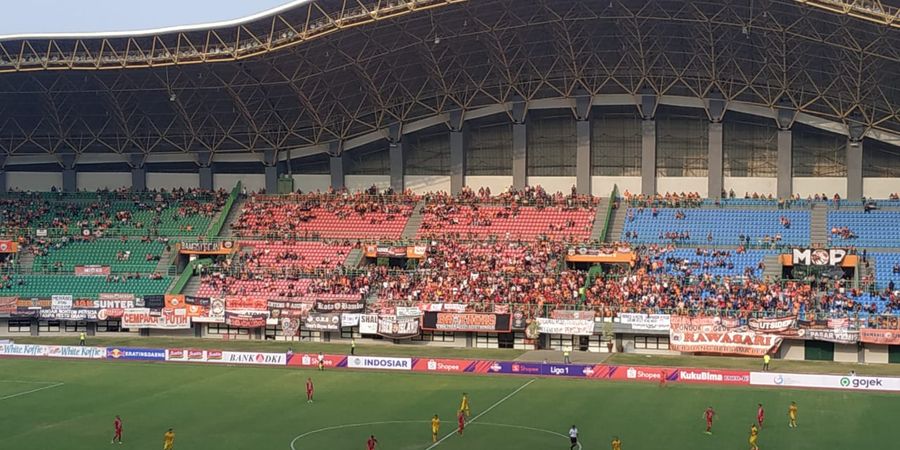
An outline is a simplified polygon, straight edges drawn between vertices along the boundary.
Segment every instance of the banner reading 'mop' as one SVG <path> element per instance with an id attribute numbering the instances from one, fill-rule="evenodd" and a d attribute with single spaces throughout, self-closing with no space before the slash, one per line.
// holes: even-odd
<path id="1" fill-rule="evenodd" d="M 702 317 L 672 316 L 670 320 L 670 346 L 672 350 L 683 352 L 728 354 L 750 356 L 761 356 L 777 349 L 783 340 L 780 336 L 761 334 L 744 327 L 732 328 L 724 325 L 719 317 Z"/>

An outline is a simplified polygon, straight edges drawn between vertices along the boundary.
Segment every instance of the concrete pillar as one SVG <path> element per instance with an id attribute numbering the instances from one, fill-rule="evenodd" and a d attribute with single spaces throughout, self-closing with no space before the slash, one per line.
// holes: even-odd
<path id="1" fill-rule="evenodd" d="M 709 124 L 708 131 L 708 198 L 720 199 L 724 183 L 723 174 L 723 125 L 719 122 L 714 122 Z"/>
<path id="2" fill-rule="evenodd" d="M 265 190 L 267 194 L 277 194 L 278 190 L 278 178 L 279 174 L 277 165 L 271 166 L 265 166 Z"/>
<path id="3" fill-rule="evenodd" d="M 142 192 L 147 190 L 146 183 L 147 180 L 146 175 L 146 170 L 142 167 L 138 168 L 136 167 L 131 170 L 132 180 L 132 191 L 137 192 Z"/>
<path id="4" fill-rule="evenodd" d="M 388 128 L 389 155 L 390 167 L 390 176 L 391 188 L 397 193 L 403 192 L 404 186 L 404 172 L 405 174 L 402 134 L 402 124 L 394 124 Z"/>
<path id="5" fill-rule="evenodd" d="M 512 105 L 512 118 L 513 122 L 512 133 L 513 146 L 512 150 L 513 166 L 512 164 L 513 184 L 514 189 L 523 189 L 527 183 L 527 126 L 526 122 L 527 106 L 523 100 L 515 100 Z"/>
<path id="6" fill-rule="evenodd" d="M 591 155 L 592 153 L 591 124 L 589 120 L 578 120 L 576 123 L 576 187 L 578 194 L 585 195 L 590 195 L 592 190 L 591 181 Z"/>
<path id="7" fill-rule="evenodd" d="M 265 166 L 265 190 L 267 194 L 277 194 L 278 192 L 279 165 L 277 149 L 266 149 L 263 153 L 263 162 Z M 290 164 L 289 159 L 286 164 Z"/>
<path id="8" fill-rule="evenodd" d="M 77 172 L 74 167 L 70 168 L 63 169 L 62 174 L 62 191 L 67 193 L 76 192 L 77 190 Z"/>
<path id="9" fill-rule="evenodd" d="M 199 168 L 199 188 L 206 190 L 213 190 L 214 183 L 213 182 L 213 172 L 212 167 L 208 166 L 203 166 Z"/>
<path id="10" fill-rule="evenodd" d="M 448 128 L 449 126 L 450 168 L 450 186 L 451 194 L 455 195 L 459 193 L 465 185 L 465 142 L 464 111 L 460 110 L 454 110 L 449 113 Z"/>
<path id="11" fill-rule="evenodd" d="M 642 160 L 641 175 L 642 179 L 641 183 L 642 193 L 646 195 L 652 195 L 656 193 L 656 125 L 655 119 L 646 119 L 642 121 Z"/>
<path id="12" fill-rule="evenodd" d="M 527 180 L 527 125 L 524 123 L 513 123 L 513 147 L 512 151 L 513 161 L 513 187 L 516 189 L 522 189 L 526 186 Z"/>
<path id="13" fill-rule="evenodd" d="M 0 192 L 6 192 L 8 188 L 7 187 L 7 176 L 6 171 L 2 168 L 0 168 Z"/>
<path id="14" fill-rule="evenodd" d="M 332 155 L 330 158 L 330 167 L 331 187 L 336 190 L 344 189 L 345 185 L 345 166 L 344 155 L 341 153 L 336 156 Z"/>
<path id="15" fill-rule="evenodd" d="M 788 198 L 793 194 L 792 179 L 792 131 L 789 129 L 780 129 L 777 133 L 777 196 L 780 198 Z"/>
<path id="16" fill-rule="evenodd" d="M 865 126 L 860 123 L 859 117 L 854 116 L 848 127 L 847 156 L 847 199 L 857 201 L 861 199 L 863 195 L 863 141 L 866 131 Z"/>
<path id="17" fill-rule="evenodd" d="M 390 171 L 390 182 L 391 188 L 397 193 L 404 191 L 404 163 L 403 142 L 391 142 L 389 145 Z"/>

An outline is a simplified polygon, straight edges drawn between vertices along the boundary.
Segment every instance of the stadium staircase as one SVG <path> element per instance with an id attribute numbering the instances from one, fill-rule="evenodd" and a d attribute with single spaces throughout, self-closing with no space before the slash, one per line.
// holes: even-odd
<path id="1" fill-rule="evenodd" d="M 196 295 L 199 290 L 201 286 L 201 277 L 197 276 L 191 276 L 183 288 L 181 293 L 188 296 L 192 296 Z"/>
<path id="2" fill-rule="evenodd" d="M 173 252 L 170 250 L 164 250 L 160 255 L 160 259 L 155 269 L 155 273 L 166 274 L 173 262 Z"/>
<path id="3" fill-rule="evenodd" d="M 233 237 L 234 235 L 231 225 L 233 223 L 239 218 L 241 212 L 247 201 L 246 198 L 239 197 L 234 203 L 230 211 L 225 220 L 225 223 L 220 236 L 225 237 Z"/>
<path id="4" fill-rule="evenodd" d="M 610 198 L 602 198 L 597 206 L 595 216 L 592 227 L 592 231 L 589 239 L 594 242 L 598 242 L 602 240 L 604 235 L 604 228 L 606 224 L 607 212 L 609 208 Z"/>
<path id="5" fill-rule="evenodd" d="M 609 230 L 606 236 L 605 242 L 617 242 L 622 240 L 622 235 L 627 215 L 627 208 L 623 207 L 614 210 L 613 208 L 609 225 Z"/>
<path id="6" fill-rule="evenodd" d="M 779 260 L 779 254 L 773 254 L 765 256 L 763 260 L 765 267 L 765 269 L 762 275 L 763 279 L 774 280 L 780 280 L 782 276 L 782 267 Z"/>
<path id="7" fill-rule="evenodd" d="M 348 254 L 346 259 L 343 264 L 343 267 L 347 269 L 353 269 L 358 268 L 363 258 L 364 254 L 362 249 L 358 248 L 352 248 Z"/>
<path id="8" fill-rule="evenodd" d="M 827 213 L 828 207 L 826 203 L 815 203 L 812 208 L 810 220 L 810 242 L 813 247 L 820 246 L 824 246 L 828 244 Z"/>
<path id="9" fill-rule="evenodd" d="M 26 273 L 32 270 L 35 257 L 30 251 L 20 251 L 17 255 L 18 263 L 18 267 Z"/>
<path id="10" fill-rule="evenodd" d="M 415 239 L 418 231 L 424 220 L 424 216 L 422 213 L 424 202 L 420 199 L 414 206 L 411 214 L 402 232 L 401 237 L 404 241 L 410 241 Z"/>

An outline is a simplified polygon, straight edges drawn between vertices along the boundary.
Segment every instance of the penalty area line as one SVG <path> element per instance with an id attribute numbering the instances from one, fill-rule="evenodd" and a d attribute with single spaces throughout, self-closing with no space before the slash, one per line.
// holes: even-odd
<path id="1" fill-rule="evenodd" d="M 62 386 L 66 383 L 56 383 L 51 385 L 45 386 L 38 388 L 1 397 L 0 396 L 0 401 L 18 397 L 21 396 L 37 392 Z"/>
<path id="2" fill-rule="evenodd" d="M 474 423 L 479 418 L 486 414 L 533 383 L 537 379 L 532 379 L 527 382 L 509 394 L 502 398 L 473 418 L 467 423 Z M 430 450 L 438 446 L 443 442 L 455 434 L 456 430 L 449 433 L 442 438 L 424 450 Z"/>

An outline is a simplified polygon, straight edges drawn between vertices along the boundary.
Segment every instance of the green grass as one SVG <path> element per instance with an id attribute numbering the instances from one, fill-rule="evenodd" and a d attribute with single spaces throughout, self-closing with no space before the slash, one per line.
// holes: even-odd
<path id="1" fill-rule="evenodd" d="M 441 437 L 451 432 L 461 392 L 470 393 L 473 418 L 528 382 L 530 378 L 509 376 L 440 375 L 332 370 L 324 372 L 296 369 L 85 361 L 2 359 L 0 363 L 0 398 L 59 381 L 65 385 L 0 400 L 0 421 L 3 425 L 3 448 L 24 450 L 109 448 L 114 414 L 123 416 L 127 450 L 159 450 L 163 433 L 169 426 L 177 429 L 176 449 L 208 450 L 287 449 L 296 436 L 323 428 L 360 423 L 399 421 L 403 423 L 362 425 L 315 433 L 297 441 L 295 449 L 362 449 L 367 436 L 374 433 L 381 442 L 379 449 L 424 450 L 430 445 L 429 417 L 437 412 L 443 420 Z M 820 449 L 825 448 L 886 449 L 895 447 L 894 425 L 900 397 L 891 394 L 671 385 L 664 390 L 652 384 L 540 378 L 471 423 L 463 437 L 450 436 L 434 450 L 514 449 L 540 450 L 569 448 L 566 439 L 548 432 L 564 434 L 573 423 L 580 427 L 585 449 L 607 449 L 611 435 L 621 436 L 624 449 L 718 450 L 747 448 L 747 431 L 760 401 L 767 407 L 768 421 L 760 436 L 761 449 Z M 712 436 L 703 435 L 702 410 L 709 405 L 714 406 L 719 416 Z M 786 425 L 786 408 L 793 399 L 800 407 L 800 428 L 791 431 Z M 310 375 L 316 383 L 316 403 L 306 405 L 303 382 Z"/>

